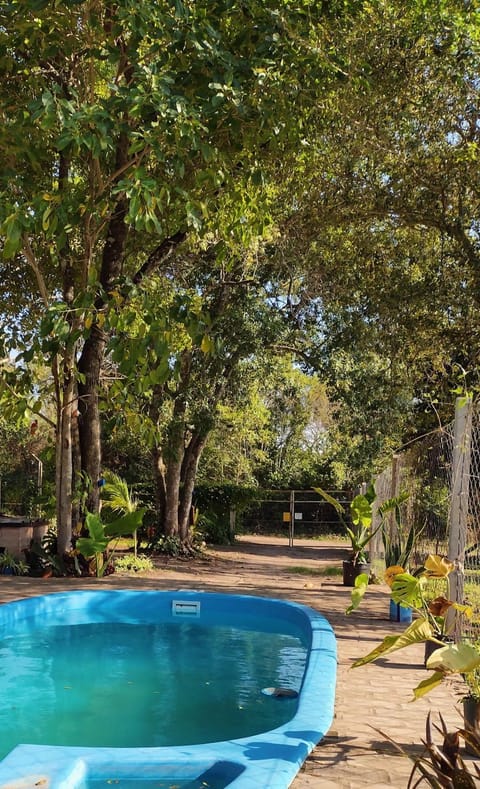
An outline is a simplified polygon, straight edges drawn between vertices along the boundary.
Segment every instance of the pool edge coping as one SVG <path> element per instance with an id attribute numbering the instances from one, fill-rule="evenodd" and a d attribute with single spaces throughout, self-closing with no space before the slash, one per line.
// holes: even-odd
<path id="1" fill-rule="evenodd" d="M 225 786 L 235 789 L 256 789 L 260 786 L 281 789 L 288 787 L 310 752 L 329 730 L 333 718 L 336 674 L 336 639 L 331 625 L 323 614 L 307 606 L 282 599 L 187 589 L 163 591 L 136 591 L 126 590 L 79 590 L 68 592 L 58 592 L 12 601 L 4 606 L 35 606 L 35 601 L 90 598 L 108 596 L 117 598 L 121 596 L 156 595 L 172 599 L 180 595 L 212 600 L 237 598 L 249 604 L 253 601 L 301 612 L 309 621 L 312 640 L 300 693 L 298 709 L 293 718 L 281 727 L 256 735 L 235 740 L 187 746 L 169 746 L 137 748 L 88 748 L 65 746 L 18 745 L 0 763 L 0 787 L 11 789 L 26 789 L 38 785 L 39 776 L 48 783 L 41 783 L 47 789 L 72 789 L 82 784 L 72 782 L 72 769 L 77 769 L 79 775 L 84 768 L 87 778 L 96 779 L 91 770 L 110 764 L 108 756 L 122 757 L 122 764 L 130 768 L 161 767 L 171 764 L 173 754 L 177 765 L 197 764 L 203 766 L 226 762 L 241 766 L 242 772 Z M 319 714 L 317 707 L 322 700 L 323 712 Z M 59 755 L 65 758 L 63 764 L 58 766 Z M 324 671 L 319 675 L 320 663 Z M 32 783 L 25 783 L 31 775 Z M 20 768 L 24 775 L 17 774 Z"/>

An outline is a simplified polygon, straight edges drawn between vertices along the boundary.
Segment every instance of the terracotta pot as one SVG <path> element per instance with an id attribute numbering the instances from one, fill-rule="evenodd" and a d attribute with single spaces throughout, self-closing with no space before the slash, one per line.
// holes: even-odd
<path id="1" fill-rule="evenodd" d="M 465 727 L 467 730 L 467 726 L 474 730 L 475 734 L 478 738 L 479 747 L 477 749 L 467 741 L 465 741 L 465 750 L 469 755 L 480 756 L 480 700 L 468 697 L 463 699 L 463 708 Z"/>
<path id="2" fill-rule="evenodd" d="M 343 563 L 343 586 L 355 587 L 355 579 L 362 573 L 370 574 L 370 563 L 354 563 L 350 560 L 345 560 Z"/>

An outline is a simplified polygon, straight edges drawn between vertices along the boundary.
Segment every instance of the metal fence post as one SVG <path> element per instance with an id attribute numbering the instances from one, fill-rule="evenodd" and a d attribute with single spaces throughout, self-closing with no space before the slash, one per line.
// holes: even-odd
<path id="1" fill-rule="evenodd" d="M 448 557 L 456 566 L 449 576 L 449 597 L 453 602 L 464 604 L 464 566 L 467 532 L 469 501 L 469 482 L 471 451 L 472 412 L 472 397 L 467 397 L 457 398 L 455 412 L 454 445 L 451 491 L 451 503 L 449 517 L 449 540 Z M 462 638 L 462 619 L 452 608 L 447 613 L 447 629 L 452 631 L 457 642 Z"/>

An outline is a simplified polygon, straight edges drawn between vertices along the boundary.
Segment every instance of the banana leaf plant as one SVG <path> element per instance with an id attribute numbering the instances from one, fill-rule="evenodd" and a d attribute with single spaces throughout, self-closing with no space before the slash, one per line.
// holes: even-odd
<path id="1" fill-rule="evenodd" d="M 146 511 L 143 507 L 132 512 L 128 512 L 115 520 L 106 524 L 102 522 L 100 515 L 87 512 L 86 521 L 89 537 L 81 537 L 77 540 L 76 548 L 87 560 L 95 558 L 96 577 L 102 577 L 117 547 L 119 539 L 123 537 L 133 535 L 141 525 Z"/>
<path id="2" fill-rule="evenodd" d="M 394 566 L 387 568 L 384 578 L 391 589 L 391 596 L 395 602 L 412 609 L 417 615 L 411 624 L 400 634 L 386 636 L 382 642 L 365 656 L 355 661 L 351 666 L 358 667 L 373 662 L 393 652 L 416 643 L 430 641 L 438 643 L 439 647 L 427 660 L 426 667 L 434 672 L 414 689 L 414 699 L 418 699 L 439 685 L 447 676 L 472 672 L 476 667 L 480 666 L 480 651 L 474 646 L 466 643 L 445 645 L 444 639 L 450 634 L 451 628 L 446 614 L 452 609 L 469 618 L 474 614 L 470 606 L 456 603 L 442 596 L 430 600 L 428 596 L 428 579 L 446 578 L 454 568 L 453 563 L 438 555 L 429 555 L 424 564 L 413 573 L 405 572 L 401 566 Z M 358 607 L 367 587 L 368 577 L 364 573 L 356 579 L 356 587 L 352 593 L 352 601 L 347 613 Z"/>

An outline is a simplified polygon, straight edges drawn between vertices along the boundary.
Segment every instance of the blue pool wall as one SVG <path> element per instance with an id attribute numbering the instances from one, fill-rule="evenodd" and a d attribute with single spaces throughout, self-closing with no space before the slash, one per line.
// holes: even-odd
<path id="1" fill-rule="evenodd" d="M 263 630 L 267 621 L 272 632 L 282 632 L 282 622 L 289 625 L 308 647 L 307 663 L 299 694 L 297 710 L 293 717 L 281 727 L 249 737 L 229 741 L 188 746 L 136 748 L 91 748 L 19 744 L 0 764 L 0 789 L 7 783 L 23 787 L 34 786 L 47 780 L 49 789 L 93 789 L 113 780 L 135 781 L 146 789 L 158 780 L 184 781 L 206 775 L 217 775 L 217 785 L 234 789 L 286 789 L 313 748 L 329 730 L 334 712 L 336 670 L 336 642 L 332 628 L 323 615 L 313 609 L 298 604 L 270 598 L 191 591 L 115 591 L 62 592 L 17 601 L 0 606 L 0 633 L 12 633 L 17 627 L 23 631 L 48 622 L 56 625 L 104 621 L 138 623 L 162 622 L 172 617 L 172 601 L 199 602 L 201 624 L 228 622 L 237 627 L 251 627 L 261 617 Z"/>

